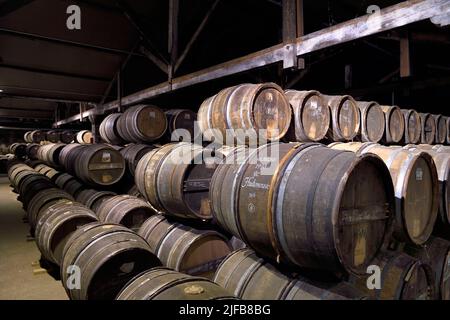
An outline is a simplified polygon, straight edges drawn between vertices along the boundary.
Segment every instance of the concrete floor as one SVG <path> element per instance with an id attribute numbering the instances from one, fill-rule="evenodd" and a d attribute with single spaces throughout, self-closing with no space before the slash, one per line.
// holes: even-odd
<path id="1" fill-rule="evenodd" d="M 40 260 L 40 253 L 36 246 L 34 241 L 27 241 L 27 236 L 29 229 L 28 225 L 22 222 L 24 211 L 20 202 L 16 200 L 17 194 L 13 193 L 9 185 L 9 180 L 4 177 L 0 177 L 0 299 L 5 300 L 28 299 L 51 300 L 67 300 L 68 298 L 60 281 L 56 280 L 46 273 L 33 275 L 33 269 L 39 268 L 40 265 L 33 267 L 32 263 Z"/>

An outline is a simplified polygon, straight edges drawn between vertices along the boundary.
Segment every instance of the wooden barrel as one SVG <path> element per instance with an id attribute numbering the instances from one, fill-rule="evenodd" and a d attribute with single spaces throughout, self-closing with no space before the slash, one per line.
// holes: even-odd
<path id="1" fill-rule="evenodd" d="M 277 85 L 273 83 L 265 83 L 263 84 L 243 84 L 224 89 L 217 94 L 205 100 L 200 107 L 198 114 L 198 119 L 199 127 L 206 141 L 214 141 L 220 144 L 228 144 L 237 141 L 239 144 L 248 143 L 257 138 L 262 143 L 279 140 L 284 137 L 289 128 L 291 120 L 291 109 L 289 103 L 282 89 Z M 226 141 L 227 133 L 228 129 L 228 134 L 236 141 Z M 241 136 L 243 132 L 246 136 Z"/>
<path id="2" fill-rule="evenodd" d="M 146 270 L 161 265 L 160 261 L 151 251 L 146 241 L 131 230 L 122 226 L 111 224 L 92 223 L 81 227 L 75 231 L 66 244 L 62 255 L 61 276 L 62 282 L 70 299 L 75 300 L 113 300 L 124 286 L 137 275 Z M 68 279 L 71 274 L 69 266 L 78 266 L 80 270 L 80 289 L 73 289 L 67 286 Z"/>
<path id="3" fill-rule="evenodd" d="M 450 117 L 446 117 L 446 129 L 447 135 L 446 140 L 446 144 L 450 144 Z"/>
<path id="4" fill-rule="evenodd" d="M 314 142 L 323 140 L 327 135 L 330 125 L 330 112 L 326 101 L 318 91 L 304 91 L 286 90 L 285 94 L 293 110 L 293 118 L 289 130 L 285 136 L 285 140 L 292 141 L 306 142 L 310 141 Z"/>
<path id="5" fill-rule="evenodd" d="M 61 173 L 63 174 L 59 175 L 55 181 L 55 183 L 59 188 L 64 189 L 67 183 L 72 180 L 75 179 L 73 176 L 66 173 Z"/>
<path id="6" fill-rule="evenodd" d="M 128 109 L 119 117 L 117 124 L 117 131 L 122 139 L 129 142 L 135 142 L 139 143 L 152 142 L 162 137 L 167 129 L 167 120 L 163 111 L 158 107 L 151 105 L 138 105 Z"/>
<path id="7" fill-rule="evenodd" d="M 140 198 L 145 199 L 139 191 L 139 190 L 136 185 L 134 185 L 128 190 L 127 190 L 126 194 Z"/>
<path id="8" fill-rule="evenodd" d="M 216 272 L 213 281 L 236 296 L 245 300 L 336 300 L 359 299 L 365 298 L 362 294 L 345 282 L 333 283 L 321 283 L 315 282 L 300 276 L 295 277 L 277 270 L 275 266 L 256 255 L 256 253 L 249 249 L 240 249 L 230 254 L 221 264 Z"/>
<path id="9" fill-rule="evenodd" d="M 36 160 L 38 159 L 37 154 L 38 156 L 38 151 L 40 147 L 40 145 L 39 144 L 31 143 L 27 145 L 26 150 L 27 157 L 32 160 Z"/>
<path id="10" fill-rule="evenodd" d="M 436 136 L 436 124 L 434 119 L 432 115 L 427 113 L 420 113 L 421 123 L 421 143 L 424 144 L 434 144 Z"/>
<path id="11" fill-rule="evenodd" d="M 381 159 L 374 155 L 356 156 L 353 152 L 333 150 L 319 144 L 281 144 L 275 143 L 260 147 L 244 158 L 244 161 L 221 164 L 215 173 L 211 182 L 210 195 L 211 205 L 215 219 L 223 228 L 241 239 L 257 252 L 270 259 L 307 268 L 339 271 L 343 269 L 353 273 L 364 273 L 385 239 L 394 211 L 393 186 L 387 169 Z"/>
<path id="12" fill-rule="evenodd" d="M 60 131 L 55 130 L 51 130 L 46 132 L 46 140 L 53 143 L 57 143 L 60 142 Z"/>
<path id="13" fill-rule="evenodd" d="M 384 143 L 391 144 L 396 144 L 402 141 L 405 133 L 405 122 L 403 112 L 402 114 L 401 109 L 396 106 L 380 106 L 385 114 L 385 134 L 383 140 Z"/>
<path id="14" fill-rule="evenodd" d="M 195 128 L 197 119 L 197 114 L 191 110 L 185 109 L 173 109 L 165 112 L 168 124 L 168 129 L 166 133 L 168 141 L 175 142 L 191 142 L 196 141 L 196 134 L 199 135 L 200 133 L 199 127 Z M 184 137 L 191 137 L 188 139 L 184 139 Z"/>
<path id="15" fill-rule="evenodd" d="M 209 182 L 217 166 L 217 162 L 209 153 L 200 146 L 188 143 L 182 142 L 178 143 L 168 144 L 160 148 L 147 153 L 139 162 L 136 169 L 135 181 L 139 190 L 156 210 L 184 218 L 207 219 L 212 218 L 209 202 Z"/>
<path id="16" fill-rule="evenodd" d="M 36 243 L 44 257 L 50 261 L 60 265 L 62 261 L 62 255 L 64 247 L 69 237 L 77 228 L 79 226 L 92 222 L 97 221 L 96 215 L 86 207 L 80 204 L 73 202 L 59 202 L 50 207 L 40 215 L 36 225 L 35 234 L 37 239 Z"/>
<path id="17" fill-rule="evenodd" d="M 436 132 L 435 143 L 438 144 L 444 144 L 446 143 L 447 135 L 447 129 L 446 118 L 441 115 L 432 115 L 433 118 L 435 122 Z"/>
<path id="18" fill-rule="evenodd" d="M 61 151 L 59 157 L 59 162 L 62 167 L 69 173 L 73 175 L 75 174 L 75 168 L 77 157 L 86 146 L 87 145 L 77 144 L 69 144 L 64 147 Z"/>
<path id="19" fill-rule="evenodd" d="M 97 213 L 97 207 L 104 201 L 116 195 L 117 194 L 111 191 L 99 191 L 92 189 L 85 189 L 78 193 L 76 200 L 77 201 L 83 204 L 92 210 Z"/>
<path id="20" fill-rule="evenodd" d="M 240 239 L 234 236 L 233 235 L 229 241 L 229 244 L 233 251 L 234 251 L 245 248 L 247 247 L 245 243 Z"/>
<path id="21" fill-rule="evenodd" d="M 158 257 L 164 265 L 174 270 L 193 275 L 199 275 L 204 274 L 216 269 L 218 264 L 231 252 L 231 248 L 228 244 L 227 240 L 224 236 L 213 230 L 199 230 L 182 225 L 182 224 L 169 222 L 166 218 L 161 215 L 155 215 L 145 221 L 137 233 L 149 243 L 152 250 Z"/>
<path id="22" fill-rule="evenodd" d="M 73 142 L 74 140 L 75 135 L 73 131 L 67 130 L 63 130 L 65 131 L 61 131 L 60 136 L 60 140 L 62 143 L 69 144 Z"/>
<path id="23" fill-rule="evenodd" d="M 218 285 L 207 279 L 188 275 L 171 270 L 167 268 L 154 268 L 139 275 L 126 285 L 117 296 L 117 300 L 231 300 L 236 299 L 232 295 Z"/>
<path id="24" fill-rule="evenodd" d="M 31 175 L 24 178 L 18 188 L 21 200 L 26 211 L 30 202 L 36 194 L 43 190 L 48 189 L 54 187 L 54 184 L 47 177 L 43 176 L 31 176 Z"/>
<path id="25" fill-rule="evenodd" d="M 32 131 L 29 131 L 25 133 L 24 136 L 24 141 L 27 143 L 33 143 L 33 141 L 31 135 Z"/>
<path id="26" fill-rule="evenodd" d="M 379 255 L 373 265 L 378 266 L 381 271 L 381 289 L 368 289 L 367 283 L 371 274 L 367 274 L 362 276 L 351 278 L 350 282 L 354 284 L 359 289 L 373 299 L 382 300 L 430 300 L 434 298 L 433 285 L 433 280 L 431 270 L 429 266 L 403 253 L 393 252 L 389 251 Z"/>
<path id="27" fill-rule="evenodd" d="M 27 155 L 27 145 L 24 143 L 14 143 L 10 148 L 10 152 L 15 155 L 16 158 L 20 159 L 24 159 Z"/>
<path id="28" fill-rule="evenodd" d="M 83 144 L 91 144 L 93 136 L 92 137 L 92 132 L 88 130 L 82 130 L 77 133 L 74 138 L 76 143 Z"/>
<path id="29" fill-rule="evenodd" d="M 45 176 L 49 178 L 52 182 L 55 182 L 58 177 L 63 173 L 54 169 L 55 168 L 50 168 L 45 174 Z"/>
<path id="30" fill-rule="evenodd" d="M 450 232 L 450 154 L 446 153 L 439 153 L 435 151 L 423 147 L 423 145 L 416 146 L 414 145 L 408 145 L 404 147 L 404 148 L 412 152 L 426 152 L 432 157 L 437 170 L 438 177 L 439 183 L 439 201 L 438 218 L 436 222 L 436 226 L 441 231 L 445 233 Z"/>
<path id="31" fill-rule="evenodd" d="M 121 224 L 135 231 L 137 231 L 146 220 L 154 214 L 156 213 L 150 205 L 145 201 L 136 197 L 125 195 L 117 195 L 103 201 L 96 212 L 98 217 L 101 222 L 110 223 Z"/>
<path id="32" fill-rule="evenodd" d="M 76 178 L 73 178 L 66 182 L 63 189 L 68 193 L 72 195 L 75 199 L 79 194 L 79 193 L 83 191 L 85 188 L 85 186 L 79 182 Z"/>
<path id="33" fill-rule="evenodd" d="M 384 135 L 385 129 L 385 116 L 383 111 L 380 105 L 376 102 L 367 102 L 357 101 L 357 105 L 360 111 L 361 117 L 361 135 L 360 140 L 363 142 L 377 142 L 381 141 Z"/>
<path id="34" fill-rule="evenodd" d="M 102 139 L 107 143 L 114 145 L 119 145 L 124 143 L 123 139 L 119 136 L 119 134 L 117 130 L 117 122 L 121 115 L 120 113 L 115 113 L 107 116 L 101 123 L 99 127 L 99 132 Z"/>
<path id="35" fill-rule="evenodd" d="M 46 163 L 51 166 L 56 167 L 60 166 L 60 162 L 59 156 L 62 150 L 66 145 L 61 143 L 54 143 L 50 144 L 49 144 L 41 146 L 38 151 L 37 155 L 38 159 Z"/>
<path id="36" fill-rule="evenodd" d="M 360 112 L 356 102 L 352 97 L 347 95 L 341 96 L 334 96 L 324 95 L 324 97 L 331 113 L 331 126 L 327 136 L 332 141 L 349 141 L 356 138 L 360 131 Z"/>
<path id="37" fill-rule="evenodd" d="M 39 130 L 35 130 L 30 133 L 30 137 L 33 143 L 39 143 L 46 140 L 46 135 L 45 131 Z"/>
<path id="38" fill-rule="evenodd" d="M 407 144 L 415 144 L 420 143 L 421 139 L 421 130 L 422 130 L 420 114 L 416 111 L 412 109 L 407 110 L 401 110 L 403 114 L 405 126 L 404 141 Z"/>
<path id="39" fill-rule="evenodd" d="M 36 172 L 33 168 L 27 165 L 22 162 L 18 162 L 10 166 L 7 173 L 12 186 L 16 187 L 16 177 L 20 172 L 25 171 L 29 172 L 31 173 Z"/>
<path id="40" fill-rule="evenodd" d="M 30 202 L 27 211 L 28 222 L 32 228 L 35 228 L 37 220 L 38 215 L 42 208 L 47 204 L 51 202 L 57 201 L 61 199 L 65 199 L 73 201 L 74 200 L 72 196 L 66 192 L 58 188 L 51 188 L 42 190 L 35 195 Z"/>
<path id="41" fill-rule="evenodd" d="M 126 170 L 125 161 L 120 153 L 114 149 L 104 144 L 96 144 L 94 145 L 89 145 L 81 150 L 76 158 L 75 169 L 75 175 L 81 180 L 87 184 L 95 186 L 110 186 L 120 181 Z"/>
<path id="42" fill-rule="evenodd" d="M 420 247 L 416 246 L 414 247 L 410 246 L 404 249 L 408 254 L 431 266 L 434 278 L 434 290 L 436 299 L 446 300 L 450 300 L 450 242 L 441 238 L 433 237 L 426 244 Z"/>
<path id="43" fill-rule="evenodd" d="M 395 207 L 396 215 L 394 227 L 394 236 L 400 241 L 421 244 L 425 243 L 431 235 L 437 216 L 439 204 L 439 187 L 437 169 L 431 156 L 424 152 L 417 153 L 402 149 L 401 147 L 387 147 L 374 144 L 366 144 L 352 143 L 350 144 L 339 144 L 332 146 L 333 149 L 353 151 L 362 154 L 373 153 L 382 158 L 389 170 L 394 184 L 395 194 Z"/>
<path id="44" fill-rule="evenodd" d="M 124 148 L 120 150 L 120 151 L 126 162 L 127 170 L 134 178 L 136 167 L 140 159 L 147 153 L 156 148 L 157 147 L 141 144 L 132 144 L 128 145 Z"/>

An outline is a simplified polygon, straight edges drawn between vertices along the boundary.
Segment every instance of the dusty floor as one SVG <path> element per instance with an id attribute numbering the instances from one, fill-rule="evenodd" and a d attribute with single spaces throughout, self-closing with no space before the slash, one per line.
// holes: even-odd
<path id="1" fill-rule="evenodd" d="M 55 280 L 46 273 L 33 275 L 33 269 L 40 267 L 33 267 L 32 263 L 40 259 L 40 253 L 33 241 L 27 241 L 28 225 L 22 222 L 22 218 L 24 214 L 21 203 L 16 200 L 17 194 L 13 193 L 9 185 L 9 180 L 4 177 L 0 177 L 0 299 L 8 300 L 15 299 L 35 299 L 46 300 L 51 299 L 68 300 L 67 296 L 60 282 Z"/>

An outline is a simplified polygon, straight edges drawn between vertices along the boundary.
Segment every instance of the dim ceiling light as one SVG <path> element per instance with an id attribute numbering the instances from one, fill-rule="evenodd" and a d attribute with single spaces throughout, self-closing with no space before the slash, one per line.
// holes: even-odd
<path id="1" fill-rule="evenodd" d="M 0 93 L 4 91 L 3 89 L 0 89 Z"/>

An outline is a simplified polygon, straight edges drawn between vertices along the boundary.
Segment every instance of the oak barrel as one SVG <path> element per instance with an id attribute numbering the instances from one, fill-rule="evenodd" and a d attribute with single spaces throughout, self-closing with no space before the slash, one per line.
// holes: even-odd
<path id="1" fill-rule="evenodd" d="M 388 147 L 375 144 L 371 144 L 349 143 L 350 144 L 337 144 L 332 147 L 334 149 L 355 151 L 359 154 L 365 154 L 372 153 L 377 155 L 384 161 L 390 172 L 394 184 L 395 194 L 395 213 L 394 236 L 401 241 L 419 244 L 425 243 L 431 235 L 437 216 L 439 204 L 439 187 L 437 169 L 431 156 L 424 152 L 416 153 L 410 152 L 399 147 Z"/>
<path id="2" fill-rule="evenodd" d="M 76 143 L 83 144 L 91 144 L 93 136 L 92 137 L 92 132 L 88 130 L 84 130 L 77 132 L 74 138 Z"/>
<path id="3" fill-rule="evenodd" d="M 31 132 L 29 137 L 31 138 L 32 142 L 37 143 L 41 143 L 39 142 L 45 141 L 46 137 L 46 135 L 45 131 L 39 130 L 35 130 Z"/>
<path id="4" fill-rule="evenodd" d="M 361 136 L 360 140 L 363 142 L 378 142 L 382 140 L 385 130 L 385 116 L 383 111 L 381 107 L 378 103 L 373 101 L 369 102 L 357 101 L 357 105 L 360 111 L 361 117 Z"/>
<path id="5" fill-rule="evenodd" d="M 79 144 L 77 143 L 73 143 L 75 144 L 70 144 L 63 147 L 59 155 L 59 162 L 61 166 L 65 169 L 67 173 L 69 173 L 73 175 L 75 174 L 75 166 L 78 154 L 82 152 L 80 151 L 86 147 L 86 145 Z"/>
<path id="6" fill-rule="evenodd" d="M 167 118 L 168 125 L 168 129 L 166 133 L 168 141 L 175 142 L 191 142 L 196 141 L 196 134 L 199 135 L 200 131 L 198 127 L 196 128 L 197 115 L 194 111 L 186 109 L 172 109 L 164 112 Z M 188 139 L 183 139 L 186 137 L 191 137 Z"/>
<path id="7" fill-rule="evenodd" d="M 399 107 L 395 106 L 380 106 L 385 114 L 385 134 L 383 140 L 384 143 L 391 144 L 396 144 L 402 141 L 405 133 L 405 123 L 404 116 Z"/>
<path id="8" fill-rule="evenodd" d="M 450 241 L 439 238 L 433 236 L 425 245 L 412 247 L 411 245 L 405 249 L 407 253 L 431 266 L 434 278 L 434 291 L 436 295 L 435 299 L 450 300 Z"/>
<path id="9" fill-rule="evenodd" d="M 336 300 L 359 299 L 365 298 L 362 294 L 345 282 L 321 283 L 315 282 L 300 276 L 295 277 L 287 273 L 277 270 L 275 266 L 257 256 L 255 252 L 249 249 L 240 249 L 227 256 L 222 262 L 216 272 L 213 281 L 236 296 L 245 300 Z"/>
<path id="10" fill-rule="evenodd" d="M 330 111 L 326 101 L 318 91 L 304 91 L 286 90 L 285 94 L 293 110 L 293 116 L 289 130 L 286 135 L 285 139 L 292 141 L 306 142 L 310 141 L 315 142 L 323 140 L 327 135 L 330 125 Z"/>
<path id="11" fill-rule="evenodd" d="M 46 140 L 53 143 L 57 143 L 60 142 L 60 132 L 55 130 L 51 130 L 46 132 Z"/>
<path id="12" fill-rule="evenodd" d="M 78 194 L 75 200 L 83 204 L 95 212 L 97 212 L 97 207 L 104 201 L 116 195 L 117 194 L 111 191 L 99 191 L 92 189 L 85 189 L 78 193 Z"/>
<path id="13" fill-rule="evenodd" d="M 110 186 L 120 181 L 125 172 L 125 161 L 119 151 L 117 151 L 107 145 L 101 144 L 95 144 L 93 145 L 89 145 L 82 149 L 80 151 L 76 158 L 76 162 L 74 167 L 76 176 L 81 180 L 87 184 L 97 186 Z"/>
<path id="14" fill-rule="evenodd" d="M 360 112 L 356 102 L 352 97 L 347 95 L 341 96 L 336 96 L 324 95 L 324 97 L 331 113 L 331 126 L 327 136 L 331 141 L 350 141 L 357 137 L 360 131 Z"/>
<path id="15" fill-rule="evenodd" d="M 217 232 L 212 230 L 199 230 L 177 223 L 167 221 L 167 219 L 161 215 L 155 215 L 145 221 L 137 233 L 149 243 L 152 250 L 158 257 L 164 265 L 174 270 L 193 275 L 199 275 L 215 269 L 221 260 L 232 251 L 225 237 Z"/>
<path id="16" fill-rule="evenodd" d="M 119 117 L 117 124 L 117 130 L 121 138 L 126 141 L 139 143 L 152 142 L 162 137 L 167 129 L 167 120 L 163 111 L 158 107 L 151 105 L 138 105 L 128 109 Z"/>
<path id="17" fill-rule="evenodd" d="M 97 221 L 96 215 L 86 207 L 75 202 L 59 202 L 48 208 L 38 216 L 35 232 L 37 245 L 44 257 L 50 261 L 60 265 L 62 261 L 62 254 L 64 246 L 71 234 L 76 230 L 78 226 Z"/>
<path id="18" fill-rule="evenodd" d="M 420 113 L 421 123 L 421 143 L 424 144 L 434 144 L 436 135 L 436 124 L 434 119 L 432 115 L 427 113 Z"/>
<path id="19" fill-rule="evenodd" d="M 60 165 L 59 161 L 59 156 L 62 150 L 66 145 L 61 143 L 50 143 L 52 144 L 47 144 L 40 147 L 37 154 L 38 159 L 49 165 L 53 167 L 57 167 Z"/>
<path id="20" fill-rule="evenodd" d="M 73 142 L 74 141 L 75 133 L 73 131 L 67 130 L 63 130 L 65 131 L 61 131 L 60 136 L 60 140 L 62 143 L 69 144 Z"/>
<path id="21" fill-rule="evenodd" d="M 156 210 L 184 218 L 207 219 L 212 218 L 209 202 L 209 182 L 217 166 L 215 156 L 205 149 L 200 146 L 185 142 L 168 144 L 148 153 L 140 160 L 136 168 L 135 182 L 139 190 Z"/>
<path id="22" fill-rule="evenodd" d="M 367 284 L 373 282 L 369 278 L 372 274 L 367 274 L 364 276 L 355 277 L 350 280 L 357 288 L 373 299 L 382 300 L 431 300 L 434 298 L 433 285 L 433 277 L 430 266 L 419 261 L 403 253 L 387 251 L 379 255 L 373 265 L 378 266 L 381 272 L 381 278 L 380 289 L 369 290 Z"/>
<path id="23" fill-rule="evenodd" d="M 435 143 L 438 144 L 444 144 L 446 143 L 447 135 L 447 129 L 446 118 L 441 115 L 432 115 L 433 119 L 434 118 L 436 130 L 436 134 Z"/>
<path id="24" fill-rule="evenodd" d="M 130 281 L 121 291 L 117 296 L 117 300 L 223 300 L 236 299 L 227 291 L 211 281 L 205 278 L 195 277 L 174 271 L 167 268 L 154 268 L 140 274 Z"/>
<path id="25" fill-rule="evenodd" d="M 421 123 L 421 119 L 419 113 L 414 110 L 411 109 L 407 110 L 401 110 L 403 114 L 404 118 L 405 125 L 404 142 L 407 144 L 415 144 L 420 143 L 421 139 L 421 130 L 422 128 Z"/>
<path id="26" fill-rule="evenodd" d="M 273 83 L 266 83 L 262 84 L 243 84 L 224 89 L 217 94 L 205 100 L 200 107 L 197 115 L 198 119 L 199 127 L 206 141 L 214 141 L 220 144 L 226 144 L 238 142 L 239 144 L 252 143 L 256 139 L 264 141 L 257 141 L 260 143 L 267 141 L 274 141 L 282 139 L 289 128 L 291 117 L 291 109 L 289 103 L 282 89 L 277 85 Z M 233 141 L 227 141 L 227 133 Z"/>
<path id="27" fill-rule="evenodd" d="M 151 216 L 156 213 L 150 205 L 144 200 L 128 195 L 116 195 L 102 202 L 102 204 L 97 208 L 96 214 L 101 222 L 110 223 L 121 224 L 130 229 L 137 231 L 146 220 Z"/>
<path id="28" fill-rule="evenodd" d="M 32 160 L 37 160 L 38 158 L 37 156 L 40 145 L 35 143 L 31 143 L 27 145 L 26 150 L 27 157 Z"/>
<path id="29" fill-rule="evenodd" d="M 156 147 L 143 144 L 130 144 L 120 150 L 120 152 L 124 158 L 126 162 L 127 170 L 131 175 L 133 178 L 135 173 L 136 167 L 140 159 L 147 153 L 156 148 Z"/>
<path id="30" fill-rule="evenodd" d="M 67 241 L 62 254 L 61 275 L 62 282 L 70 299 L 75 300 L 113 300 L 124 286 L 137 275 L 146 270 L 161 265 L 160 261 L 151 251 L 145 240 L 129 229 L 120 225 L 99 223 L 92 223 L 78 228 Z M 79 266 L 81 274 L 80 289 L 73 289 L 67 285 L 71 274 L 69 266 Z"/>
<path id="31" fill-rule="evenodd" d="M 394 210 L 393 188 L 389 173 L 381 159 L 374 155 L 356 156 L 353 152 L 333 150 L 319 144 L 285 144 L 273 143 L 259 148 L 253 151 L 241 161 L 230 164 L 220 164 L 211 181 L 210 193 L 211 205 L 215 219 L 223 228 L 241 239 L 257 252 L 270 259 L 296 265 L 301 267 L 337 271 L 344 269 L 353 273 L 365 272 L 367 266 L 377 253 L 386 236 Z"/>
<path id="32" fill-rule="evenodd" d="M 119 119 L 121 115 L 120 113 L 115 113 L 107 116 L 101 123 L 99 127 L 99 132 L 102 139 L 107 143 L 114 145 L 119 145 L 124 143 L 123 139 L 119 136 L 119 134 L 117 130 L 117 124 Z"/>

